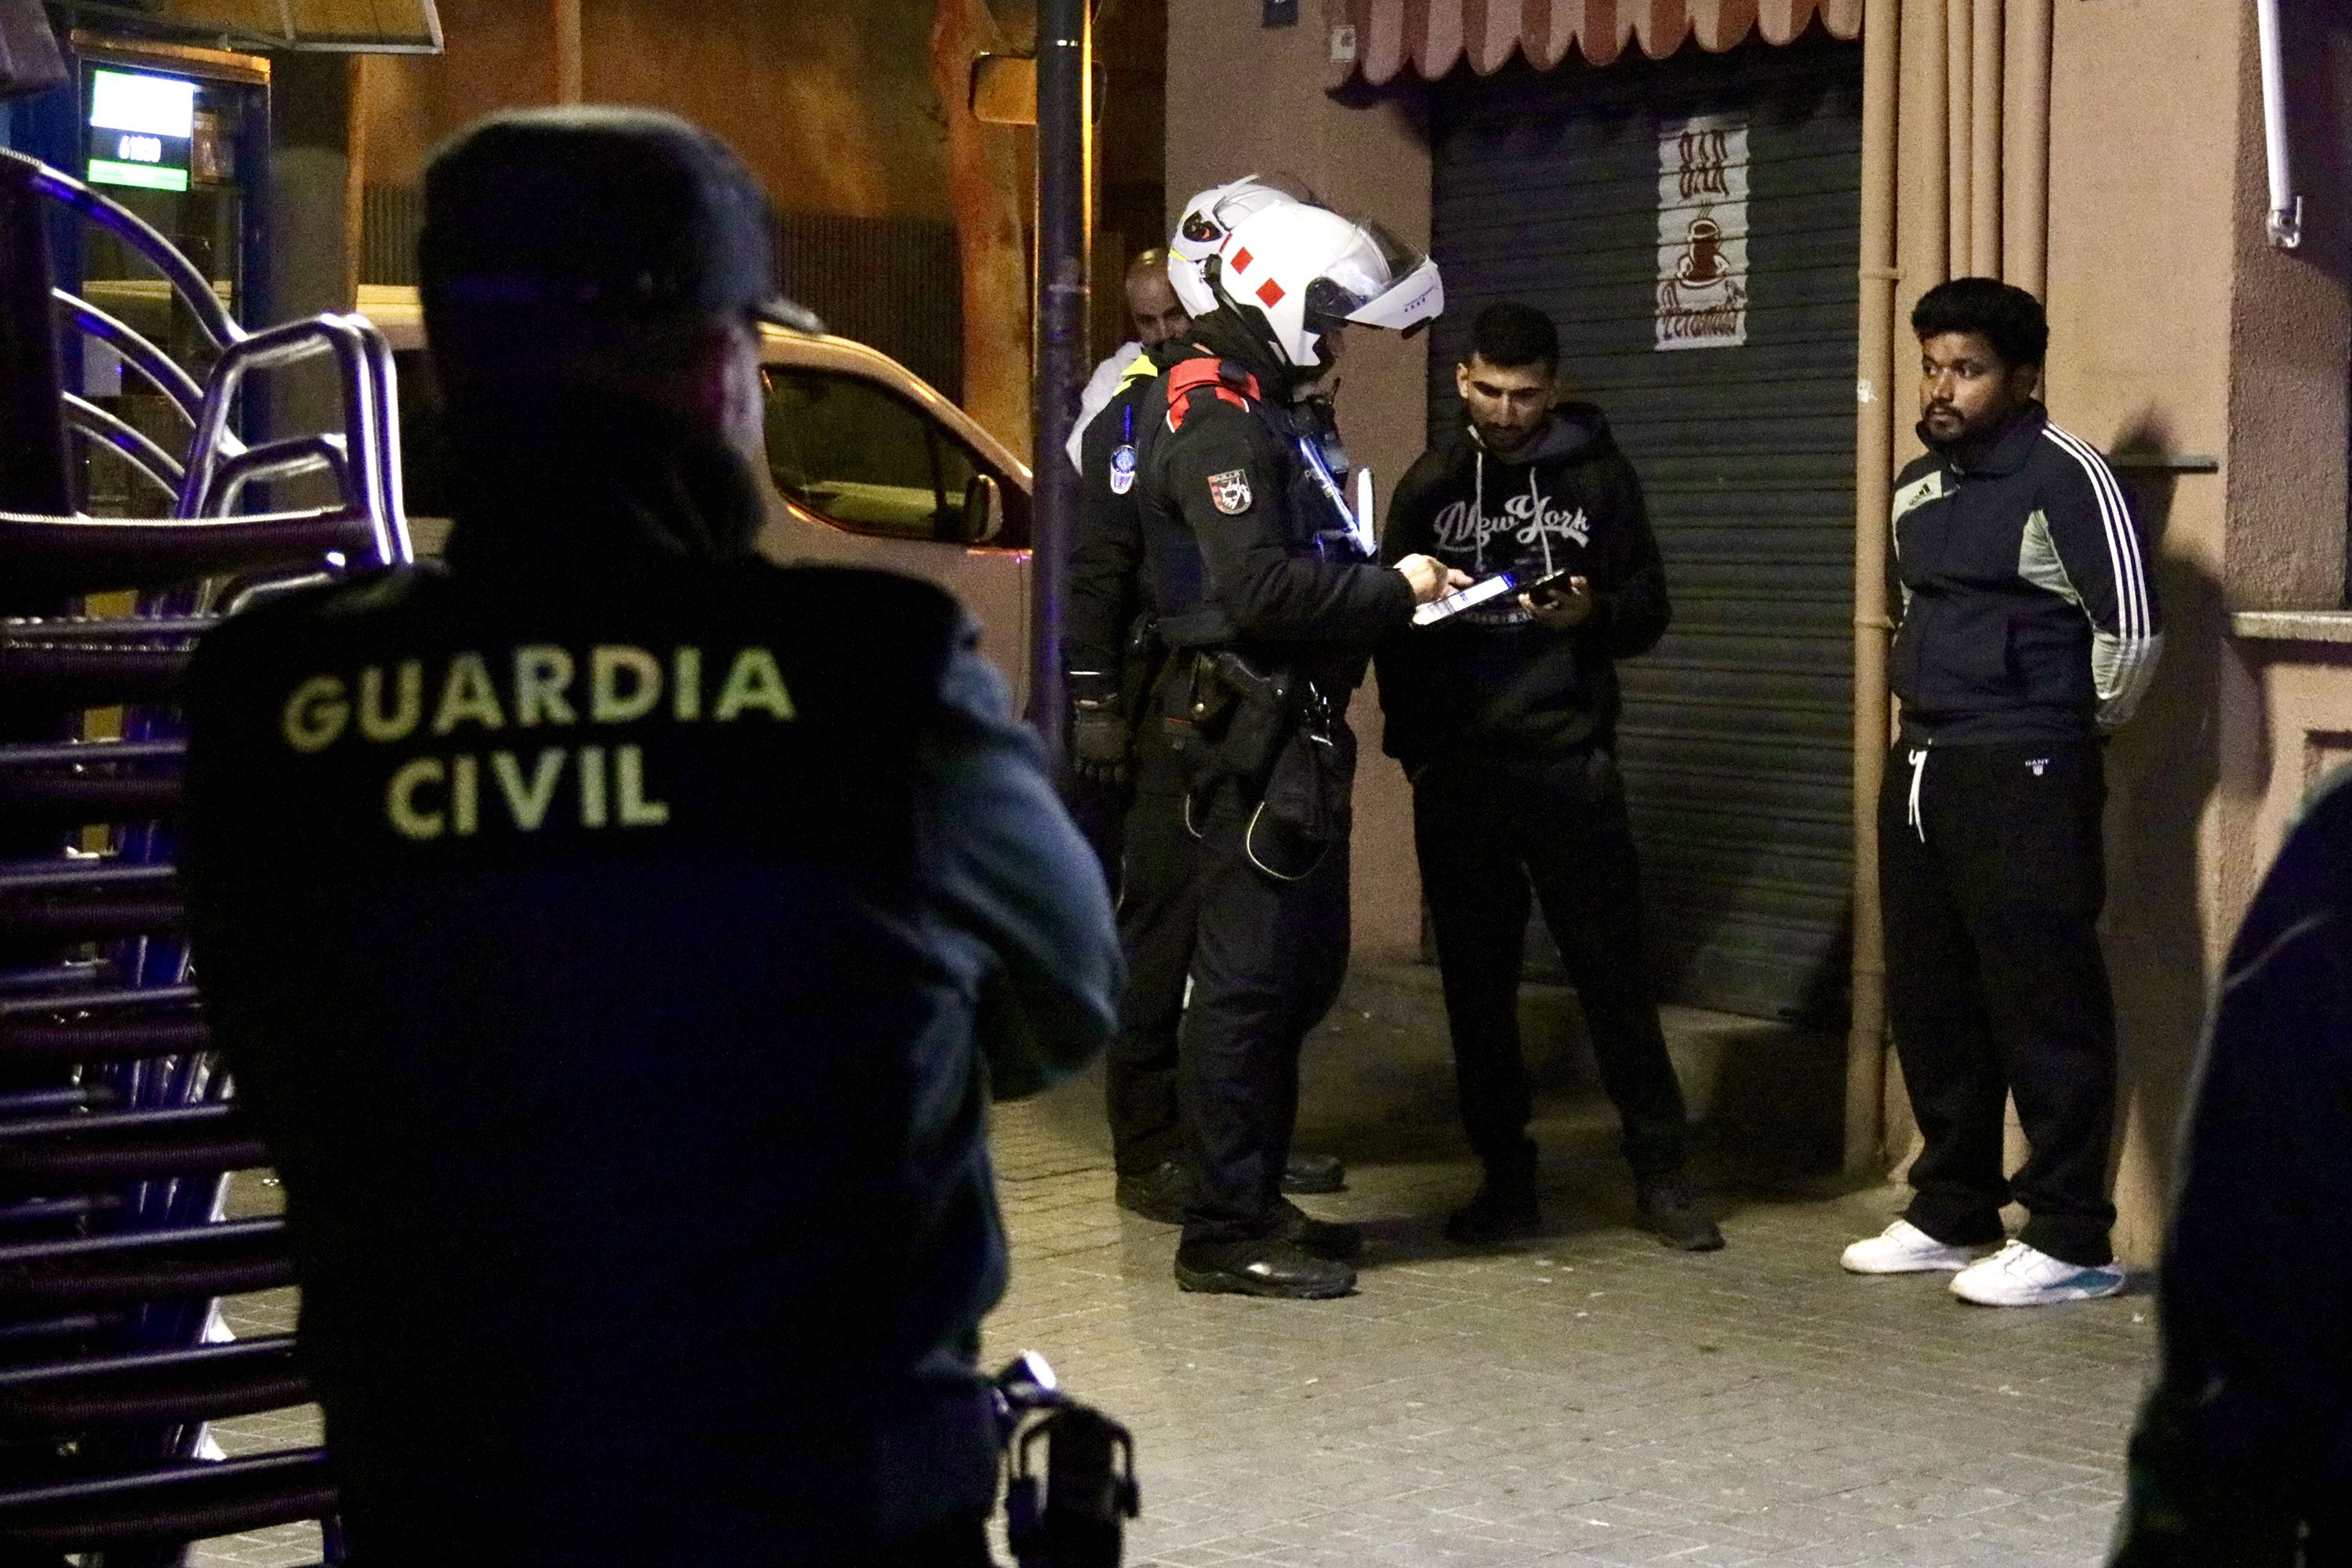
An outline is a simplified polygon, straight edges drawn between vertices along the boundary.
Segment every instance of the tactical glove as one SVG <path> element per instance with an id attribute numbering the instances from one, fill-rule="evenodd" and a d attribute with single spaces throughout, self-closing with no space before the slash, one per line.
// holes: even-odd
<path id="1" fill-rule="evenodd" d="M 1100 787 L 1123 784 L 1128 776 L 1129 760 L 1129 738 L 1125 716 L 1116 707 L 1102 701 L 1080 701 L 1076 706 L 1072 732 L 1071 757 L 1078 775 Z"/>

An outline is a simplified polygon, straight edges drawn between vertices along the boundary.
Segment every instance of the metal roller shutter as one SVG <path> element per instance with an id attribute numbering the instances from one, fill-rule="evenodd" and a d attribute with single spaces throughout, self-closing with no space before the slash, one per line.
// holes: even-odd
<path id="1" fill-rule="evenodd" d="M 1749 45 L 1714 57 L 1688 48 L 1668 61 L 1453 77 L 1433 89 L 1434 243 L 1449 294 L 1432 354 L 1432 438 L 1450 439 L 1461 417 L 1451 380 L 1478 308 L 1512 298 L 1547 309 L 1560 327 L 1570 388 L 1601 405 L 1644 483 L 1668 574 L 1675 624 L 1654 653 L 1621 666 L 1626 701 L 1621 740 L 1664 998 L 1731 1012 L 1832 1025 L 1846 1009 L 1850 867 L 1853 467 L 1860 158 L 1861 49 L 1816 37 L 1786 47 Z M 1743 116 L 1748 127 L 1748 313 L 1744 345 L 1664 351 L 1657 346 L 1662 127 L 1696 114 Z M 1557 968 L 1546 942 L 1530 951 Z"/>

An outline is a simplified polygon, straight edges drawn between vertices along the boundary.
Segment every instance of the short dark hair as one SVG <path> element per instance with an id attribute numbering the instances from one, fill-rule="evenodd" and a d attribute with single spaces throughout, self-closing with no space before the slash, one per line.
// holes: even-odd
<path id="1" fill-rule="evenodd" d="M 2043 306 L 2036 297 L 2025 289 L 1988 278 L 1969 277 L 1951 279 L 1930 289 L 1920 299 L 1911 316 L 1913 330 L 1921 341 L 1954 331 L 1983 335 L 2005 365 L 2011 368 L 2044 366 L 2050 332 Z"/>
<path id="2" fill-rule="evenodd" d="M 1465 358 L 1479 358 L 1497 369 L 1515 369 L 1540 363 L 1548 374 L 1557 372 L 1561 346 L 1555 325 L 1546 313 L 1524 303 L 1503 301 L 1486 306 L 1474 320 L 1469 352 Z"/>

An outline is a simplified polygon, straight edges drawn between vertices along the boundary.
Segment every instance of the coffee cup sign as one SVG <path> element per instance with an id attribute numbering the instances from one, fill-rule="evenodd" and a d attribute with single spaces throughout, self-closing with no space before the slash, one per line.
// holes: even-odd
<path id="1" fill-rule="evenodd" d="M 1659 243 L 1654 344 L 1660 351 L 1740 346 L 1747 342 L 1748 131 L 1744 116 L 1713 115 L 1666 122 L 1660 127 Z"/>

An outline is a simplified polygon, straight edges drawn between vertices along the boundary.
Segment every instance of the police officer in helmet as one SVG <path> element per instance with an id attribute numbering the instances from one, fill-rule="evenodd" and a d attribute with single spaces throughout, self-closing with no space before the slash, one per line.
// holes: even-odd
<path id="1" fill-rule="evenodd" d="M 980 1568 L 999 1468 L 993 1410 L 973 1354 L 1006 1270 L 984 1137 L 985 1106 L 1076 1071 L 1108 1035 L 1120 964 L 1103 884 L 959 606 L 935 587 L 883 573 L 771 565 L 750 552 L 761 520 L 759 318 L 796 315 L 776 294 L 770 209 L 750 174 L 719 142 L 669 115 L 598 107 L 501 114 L 461 134 L 427 172 L 421 292 L 455 437 L 446 565 L 369 574 L 245 611 L 205 638 L 190 673 L 185 876 L 206 1012 L 282 1172 L 303 1299 L 302 1336 L 334 1454 L 353 1563 L 604 1565 L 788 1563 L 819 1568 Z"/>
<path id="2" fill-rule="evenodd" d="M 1361 1237 L 1356 1227 L 1311 1219 L 1283 1196 L 1280 1184 L 1296 1116 L 1299 1044 L 1336 997 L 1348 952 L 1348 803 L 1356 754 L 1344 710 L 1379 639 L 1407 626 L 1415 608 L 1469 581 L 1425 555 L 1379 566 L 1346 500 L 1349 468 L 1326 404 L 1312 395 L 1334 370 L 1348 323 L 1410 331 L 1436 317 L 1444 304 L 1436 267 L 1380 230 L 1306 201 L 1286 201 L 1218 217 L 1216 247 L 1201 268 L 1214 304 L 1140 412 L 1137 485 L 1160 634 L 1172 653 L 1155 689 L 1155 711 L 1184 764 L 1183 822 L 1195 841 L 1199 913 L 1180 1065 L 1189 1182 L 1174 1274 L 1182 1289 L 1288 1298 L 1324 1298 L 1350 1291 Z"/>
<path id="3" fill-rule="evenodd" d="M 1145 697 L 1166 661 L 1144 565 L 1143 531 L 1135 486 L 1139 414 L 1165 364 L 1190 354 L 1192 320 L 1217 309 L 1200 271 L 1230 225 L 1262 208 L 1300 197 L 1274 183 L 1253 176 L 1203 191 L 1188 203 L 1167 252 L 1146 252 L 1159 266 L 1157 323 L 1174 327 L 1147 342 L 1085 426 L 1078 445 L 1082 486 L 1068 595 L 1068 649 L 1074 767 L 1095 799 L 1115 802 L 1111 873 L 1129 981 L 1120 998 L 1120 1026 L 1107 1053 L 1107 1110 L 1113 1142 L 1118 1206 L 1155 1222 L 1181 1223 L 1186 1175 L 1179 1088 L 1180 1031 L 1194 945 L 1197 902 L 1194 842 L 1183 821 L 1184 769 Z M 1332 1156 L 1293 1151 L 1284 1167 L 1285 1192 L 1329 1193 L 1344 1187 L 1345 1167 Z M 1130 270 L 1126 291 L 1139 328 L 1152 301 Z"/>

